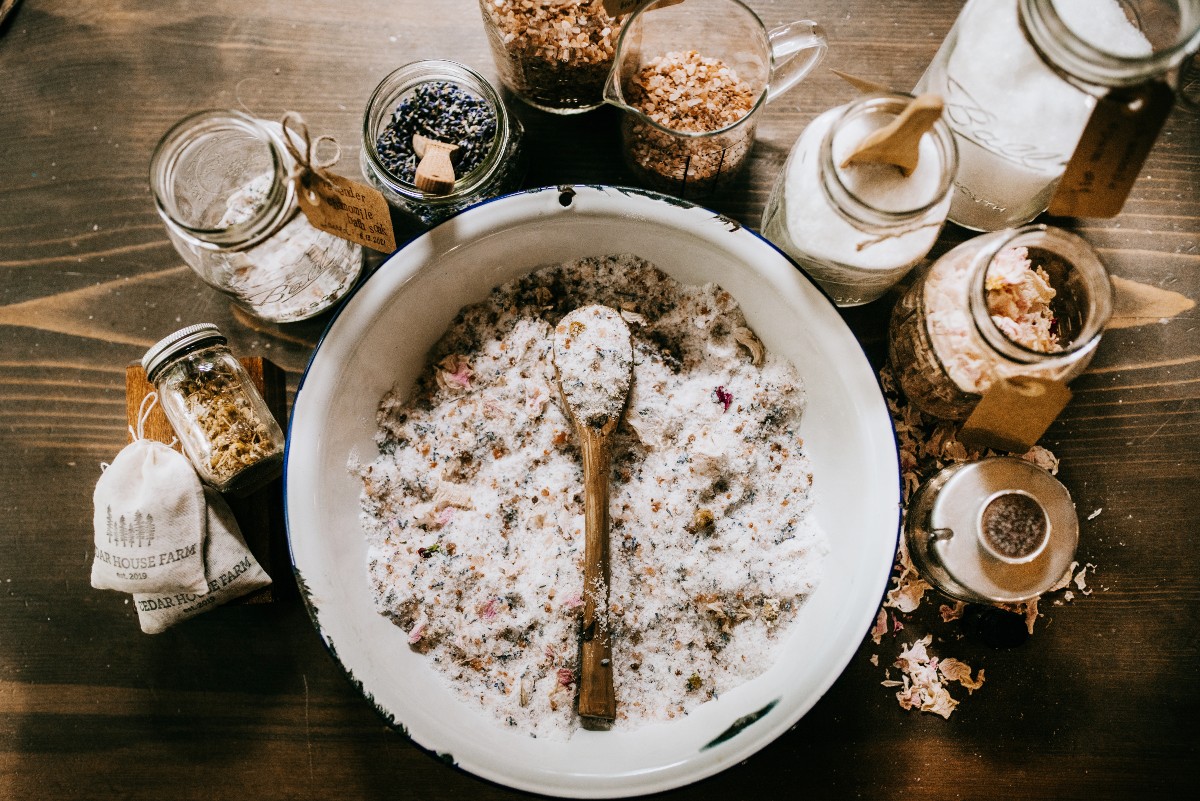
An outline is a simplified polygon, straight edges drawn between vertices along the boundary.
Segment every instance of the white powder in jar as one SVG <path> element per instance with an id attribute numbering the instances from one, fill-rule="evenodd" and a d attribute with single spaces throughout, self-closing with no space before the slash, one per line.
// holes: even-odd
<path id="1" fill-rule="evenodd" d="M 794 366 L 762 350 L 733 298 L 717 286 L 685 287 L 641 259 L 621 255 L 547 267 L 493 291 L 487 301 L 464 309 L 434 349 L 431 364 L 410 396 L 387 395 L 380 407 L 380 458 L 359 470 L 364 483 L 362 519 L 369 545 L 368 574 L 380 611 L 394 620 L 464 701 L 505 724 L 535 736 L 566 737 L 580 725 L 575 711 L 584 548 L 583 479 L 578 450 L 554 383 L 553 325 L 572 310 L 595 302 L 620 309 L 632 332 L 634 362 L 628 409 L 614 439 L 610 505 L 612 556 L 609 620 L 612 630 L 619 730 L 678 717 L 767 669 L 797 609 L 818 583 L 829 544 L 811 514 L 811 467 L 797 434 L 804 394 Z"/>
<path id="2" fill-rule="evenodd" d="M 1026 38 L 1018 18 L 1017 0 L 970 0 L 915 91 L 942 93 L 946 102 L 945 116 L 956 133 L 960 161 L 949 219 L 968 228 L 989 231 L 1022 224 L 1044 210 L 1091 113 L 1095 100 L 1058 76 L 1043 61 Z M 1128 21 L 1117 0 L 1053 0 L 1054 8 L 1076 36 L 1100 48 L 1129 57 L 1148 56 L 1153 49 L 1139 30 Z M 954 48 L 945 59 L 944 48 Z"/>
<path id="3" fill-rule="evenodd" d="M 892 165 L 855 163 L 841 166 L 846 157 L 871 133 L 889 123 L 895 113 L 857 113 L 845 106 L 824 111 L 802 132 L 778 180 L 764 214 L 764 235 L 797 260 L 840 305 L 860 304 L 878 298 L 922 260 L 933 245 L 951 204 L 948 192 L 936 205 L 948 166 L 930 132 L 920 140 L 918 165 L 909 177 Z M 896 214 L 911 212 L 911 218 L 896 220 L 877 219 L 873 224 L 851 222 L 835 205 L 822 184 L 833 177 L 824 175 L 821 155 L 822 143 L 833 130 L 832 164 L 842 184 L 861 202 L 880 211 Z"/>

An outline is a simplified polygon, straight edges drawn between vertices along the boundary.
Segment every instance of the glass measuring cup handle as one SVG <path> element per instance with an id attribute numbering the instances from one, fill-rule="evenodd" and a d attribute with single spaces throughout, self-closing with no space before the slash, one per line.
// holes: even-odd
<path id="1" fill-rule="evenodd" d="M 768 34 L 771 52 L 775 65 L 765 99 L 769 102 L 789 89 L 811 72 L 823 59 L 827 49 L 826 35 L 819 24 L 810 20 L 800 20 L 771 29 Z"/>

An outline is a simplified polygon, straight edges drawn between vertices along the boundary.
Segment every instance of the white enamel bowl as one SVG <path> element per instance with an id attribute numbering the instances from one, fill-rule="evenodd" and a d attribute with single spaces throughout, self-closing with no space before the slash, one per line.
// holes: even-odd
<path id="1" fill-rule="evenodd" d="M 583 186 L 563 191 L 552 188 L 512 195 L 472 208 L 397 251 L 344 305 L 313 354 L 295 401 L 286 456 L 286 517 L 292 557 L 315 627 L 347 674 L 384 716 L 420 745 L 472 773 L 512 787 L 552 795 L 584 798 L 628 796 L 682 786 L 742 761 L 794 725 L 834 682 L 862 642 L 885 588 L 897 543 L 900 502 L 898 462 L 893 430 L 876 378 L 856 340 L 827 298 L 772 245 L 731 220 L 669 198 L 635 190 Z M 833 548 L 820 587 L 803 605 L 767 672 L 678 720 L 625 732 L 579 732 L 563 743 L 527 737 L 462 704 L 423 656 L 409 650 L 404 632 L 375 611 L 366 576 L 366 544 L 359 520 L 360 483 L 346 467 L 350 457 L 375 458 L 376 404 L 391 387 L 412 385 L 429 351 L 462 306 L 482 300 L 491 289 L 538 267 L 590 256 L 634 252 L 686 284 L 717 282 L 738 300 L 749 323 L 769 349 L 790 359 L 804 379 L 809 401 L 800 431 L 813 464 L 816 514 Z"/>

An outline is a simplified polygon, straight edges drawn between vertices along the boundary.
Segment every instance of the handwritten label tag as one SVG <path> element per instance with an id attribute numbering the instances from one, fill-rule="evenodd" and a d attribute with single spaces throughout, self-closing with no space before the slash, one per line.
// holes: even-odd
<path id="1" fill-rule="evenodd" d="M 1021 376 L 997 380 L 985 391 L 981 400 L 963 425 L 959 433 L 959 441 L 969 447 L 984 447 L 1013 452 L 1025 452 L 1037 442 L 1069 401 L 1072 392 L 1059 380 Z"/>
<path id="2" fill-rule="evenodd" d="M 299 206 L 314 227 L 369 248 L 389 254 L 396 250 L 396 243 L 387 202 L 379 190 L 323 170 L 320 176 L 308 171 L 297 179 L 297 198 Z"/>
<path id="3" fill-rule="evenodd" d="M 1170 112 L 1174 102 L 1174 91 L 1163 81 L 1153 81 L 1134 87 L 1112 90 L 1098 101 L 1047 209 L 1051 215 L 1108 218 L 1119 213 L 1143 164 Z"/>
<path id="4" fill-rule="evenodd" d="M 603 4 L 607 13 L 614 17 L 631 12 L 644 2 L 644 0 L 603 0 Z M 657 8 L 665 7 L 683 2 L 683 0 L 664 0 L 656 5 Z"/>

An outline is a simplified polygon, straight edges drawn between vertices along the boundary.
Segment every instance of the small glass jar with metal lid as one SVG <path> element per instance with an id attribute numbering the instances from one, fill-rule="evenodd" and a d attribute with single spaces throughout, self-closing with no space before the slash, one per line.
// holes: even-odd
<path id="1" fill-rule="evenodd" d="M 1015 457 L 996 457 L 948 466 L 920 487 L 909 503 L 905 524 L 906 543 L 913 563 L 921 576 L 947 595 L 967 602 L 996 605 L 1027 601 L 1049 590 L 1063 577 L 1074 559 L 1079 537 L 1078 519 L 1070 494 L 1060 482 L 1041 468 Z"/>
<path id="2" fill-rule="evenodd" d="M 370 183 L 378 188 L 393 208 L 428 228 L 483 200 L 516 190 L 523 176 L 522 150 L 523 126 L 508 110 L 501 96 L 487 79 L 466 65 L 444 60 L 424 60 L 402 66 L 383 79 L 368 101 L 362 126 L 361 171 Z M 415 135 L 454 146 L 455 179 L 452 188 L 440 194 L 417 187 L 416 172 L 420 159 L 413 141 Z"/>
<path id="3" fill-rule="evenodd" d="M 1094 249 L 1079 236 L 1052 226 L 1034 225 L 974 237 L 941 256 L 903 295 L 893 310 L 889 332 L 889 358 L 904 393 L 922 412 L 947 420 L 966 420 L 989 388 L 1000 379 L 1026 378 L 1070 381 L 1084 371 L 1094 355 L 1112 311 L 1112 289 L 1108 273 Z"/>
<path id="4" fill-rule="evenodd" d="M 148 379 L 158 392 L 159 402 L 183 449 L 204 482 L 220 491 L 241 495 L 259 488 L 281 474 L 284 451 L 284 433 L 244 367 L 229 351 L 226 338 L 214 324 L 197 324 L 182 329 L 162 339 L 147 351 L 141 360 Z"/>
<path id="5" fill-rule="evenodd" d="M 211 110 L 189 115 L 170 129 L 157 146 L 151 161 L 151 185 L 158 212 L 178 253 L 207 284 L 228 295 L 254 315 L 269 322 L 284 323 L 308 319 L 328 309 L 353 287 L 362 269 L 362 247 L 314 227 L 299 208 L 290 176 L 293 165 L 280 123 L 258 119 L 235 110 Z"/>

